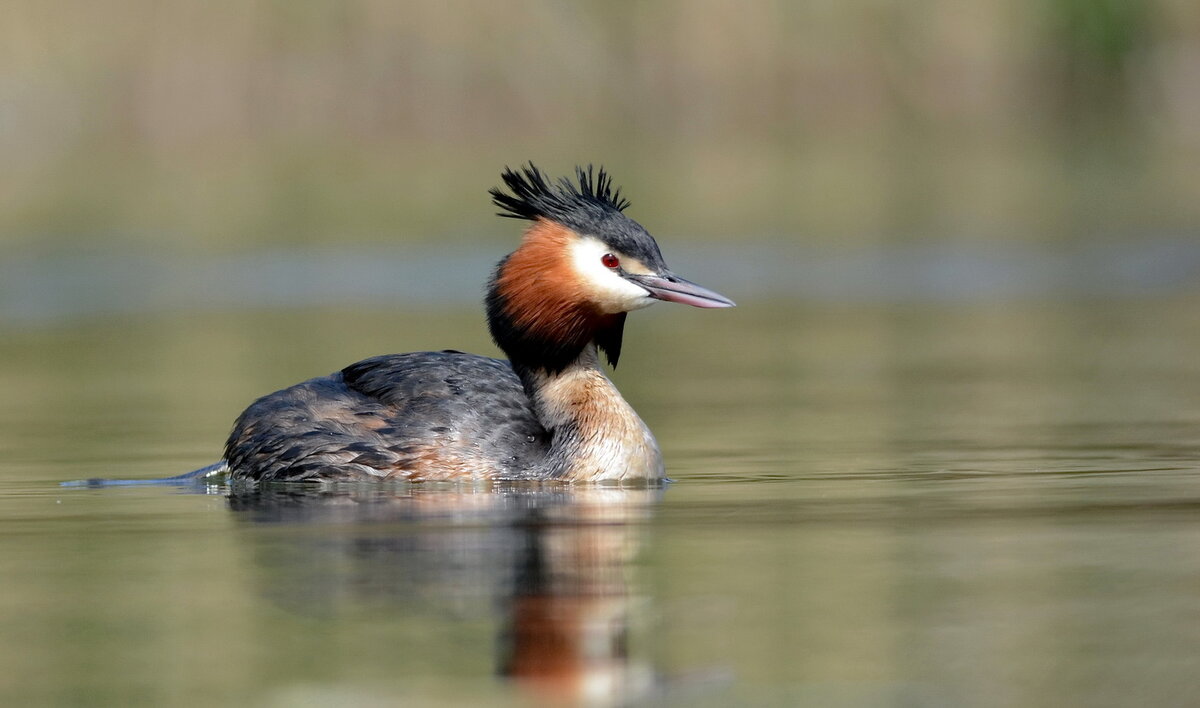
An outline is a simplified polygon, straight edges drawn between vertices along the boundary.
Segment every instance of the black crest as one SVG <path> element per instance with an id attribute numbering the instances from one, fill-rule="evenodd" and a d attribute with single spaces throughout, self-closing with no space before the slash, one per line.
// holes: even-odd
<path id="1" fill-rule="evenodd" d="M 500 187 L 489 190 L 495 205 L 502 209 L 500 216 L 530 220 L 546 218 L 570 224 L 581 219 L 598 220 L 614 212 L 621 212 L 631 204 L 621 196 L 619 188 L 614 188 L 611 176 L 601 167 L 595 170 L 592 165 L 576 168 L 576 183 L 565 176 L 553 182 L 531 162 L 517 170 L 505 168 L 501 178 L 512 194 L 507 194 Z"/>

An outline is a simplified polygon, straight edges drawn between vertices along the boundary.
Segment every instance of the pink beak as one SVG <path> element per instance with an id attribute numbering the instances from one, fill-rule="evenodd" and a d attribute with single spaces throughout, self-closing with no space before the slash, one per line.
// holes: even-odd
<path id="1" fill-rule="evenodd" d="M 621 274 L 627 279 L 648 291 L 651 297 L 661 300 L 680 303 L 702 308 L 721 308 L 734 307 L 735 303 L 727 297 L 669 273 L 662 275 L 643 275 L 625 273 Z"/>

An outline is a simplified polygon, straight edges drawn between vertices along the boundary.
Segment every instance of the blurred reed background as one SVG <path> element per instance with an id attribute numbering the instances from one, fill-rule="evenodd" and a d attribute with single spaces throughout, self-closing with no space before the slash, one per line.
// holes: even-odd
<path id="1" fill-rule="evenodd" d="M 517 559 L 588 545 L 530 540 L 555 524 L 495 525 L 470 513 L 428 526 L 263 524 L 227 510 L 224 500 L 152 489 L 59 490 L 62 479 L 166 477 L 216 461 L 233 417 L 255 397 L 375 354 L 445 347 L 494 354 L 478 307 L 488 268 L 516 242 L 520 224 L 494 217 L 486 192 L 504 167 L 531 159 L 556 175 L 587 161 L 608 165 L 677 272 L 733 297 L 741 307 L 720 313 L 665 306 L 631 316 L 617 384 L 657 435 L 675 484 L 647 523 L 605 525 L 628 550 L 580 554 L 580 567 L 625 574 L 632 651 L 672 678 L 731 675 L 732 695 L 655 694 L 674 705 L 1184 705 L 1195 704 L 1200 410 L 1200 10 L 1198 0 L 515 1 L 4 0 L 0 9 L 0 523 L 0 705 L 435 705 L 422 697 L 463 689 L 495 698 L 509 612 L 462 577 L 520 577 L 536 564 L 562 581 L 588 577 Z M 512 532 L 521 553 L 494 554 L 474 533 Z M 340 612 L 298 616 L 295 601 Z M 453 694 L 451 706 L 487 703 Z"/>
<path id="2" fill-rule="evenodd" d="M 1200 223 L 1200 5 L 1190 0 L 985 0 L 926 2 L 506 2 L 109 2 L 8 0 L 0 26 L 0 247 L 10 255 L 112 248 L 181 255 L 298 246 L 511 240 L 512 225 L 493 218 L 485 195 L 502 166 L 532 159 L 556 173 L 582 161 L 608 164 L 634 201 L 633 214 L 664 240 L 801 242 L 836 249 L 909 241 L 1066 242 L 1194 235 Z"/>

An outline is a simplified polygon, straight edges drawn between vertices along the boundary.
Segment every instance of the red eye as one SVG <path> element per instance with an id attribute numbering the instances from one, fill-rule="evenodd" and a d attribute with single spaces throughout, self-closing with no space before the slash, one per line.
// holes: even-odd
<path id="1" fill-rule="evenodd" d="M 607 253 L 602 256 L 601 261 L 604 266 L 610 268 L 616 268 L 620 266 L 620 261 L 618 257 L 611 253 Z"/>

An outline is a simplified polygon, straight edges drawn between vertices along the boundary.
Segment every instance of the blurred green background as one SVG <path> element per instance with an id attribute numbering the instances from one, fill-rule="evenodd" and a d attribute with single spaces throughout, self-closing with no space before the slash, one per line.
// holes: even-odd
<path id="1" fill-rule="evenodd" d="M 1200 6 L 1196 0 L 1040 0 L 747 2 L 413 2 L 6 0 L 0 10 L 0 567 L 0 703 L 11 705 L 384 704 L 495 703 L 509 695 L 495 676 L 506 610 L 482 596 L 462 600 L 468 614 L 434 614 L 402 593 L 440 599 L 477 587 L 437 571 L 479 565 L 456 531 L 507 528 L 467 514 L 464 527 L 247 523 L 223 499 L 158 488 L 61 490 L 62 479 L 164 477 L 216 461 L 232 420 L 254 397 L 378 353 L 449 347 L 494 355 L 478 308 L 487 271 L 516 241 L 520 224 L 495 217 L 486 193 L 504 166 L 532 160 L 556 175 L 588 161 L 608 166 L 676 270 L 739 301 L 731 312 L 662 306 L 630 318 L 617 384 L 659 438 L 674 484 L 648 521 L 627 526 L 629 555 L 600 564 L 630 576 L 612 599 L 630 606 L 633 654 L 667 675 L 728 675 L 706 705 L 1186 705 L 1195 703 L 1200 525 Z M 283 589 L 326 601 L 338 612 L 311 615 L 279 602 Z M 356 555 L 380 529 L 411 553 Z M 389 605 L 377 592 L 420 569 Z"/>
<path id="2" fill-rule="evenodd" d="M 42 253 L 96 246 L 160 250 L 167 255 L 287 246 L 511 239 L 512 224 L 493 219 L 485 193 L 503 166 L 532 159 L 555 173 L 589 161 L 608 165 L 634 202 L 631 214 L 674 242 L 770 238 L 848 248 L 884 240 L 1062 241 L 1195 232 L 1200 219 L 1200 5 L 1191 0 L 1031 0 L 787 2 L 314 2 L 309 0 L 104 2 L 8 0 L 0 24 L 0 244 L 5 253 Z"/>

